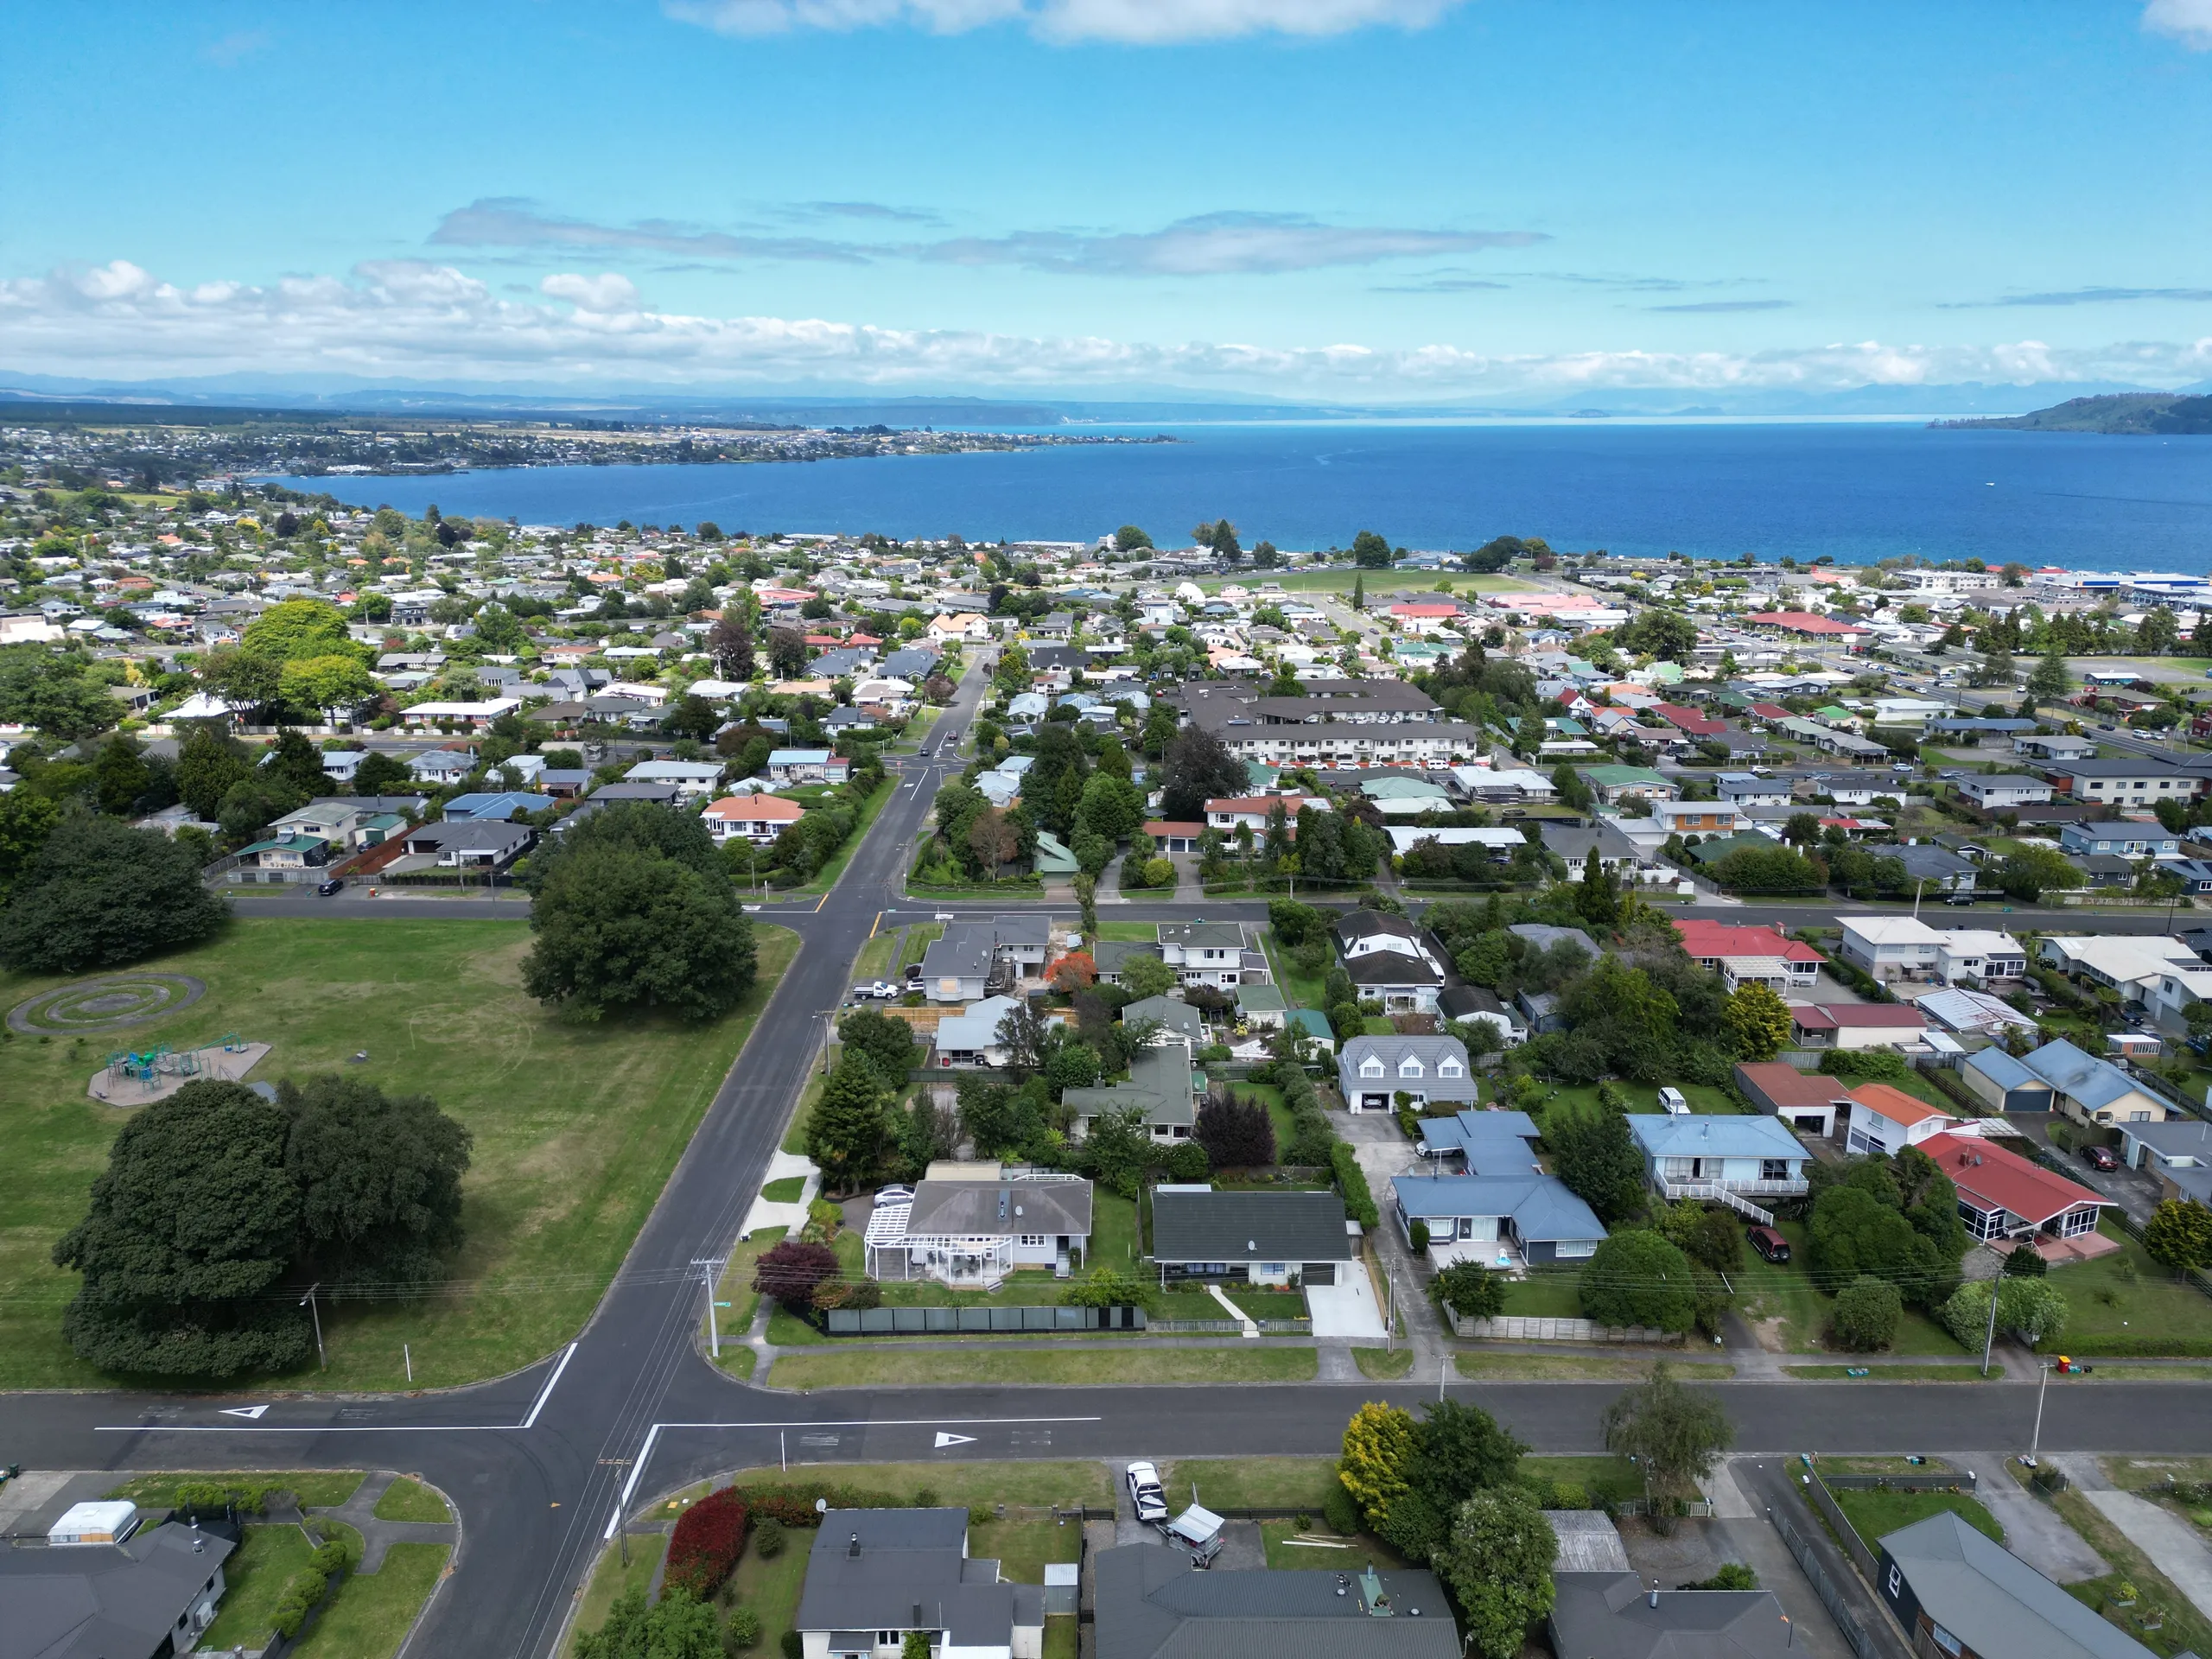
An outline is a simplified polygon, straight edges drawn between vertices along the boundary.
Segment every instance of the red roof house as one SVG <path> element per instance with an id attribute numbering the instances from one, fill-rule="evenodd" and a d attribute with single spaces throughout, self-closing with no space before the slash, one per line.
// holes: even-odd
<path id="1" fill-rule="evenodd" d="M 1743 619 L 1747 626 L 1767 627 L 1804 635 L 1834 639 L 1840 642 L 1847 643 L 1864 638 L 1867 631 L 1863 625 L 1847 624 L 1806 612 L 1774 612 L 1751 614 Z"/>
<path id="2" fill-rule="evenodd" d="M 1688 954 L 1708 970 L 1719 971 L 1723 960 L 1733 958 L 1777 957 L 1788 964 L 1793 987 L 1811 988 L 1825 959 L 1816 950 L 1802 942 L 1786 938 L 1778 928 L 1770 925 L 1733 925 L 1700 919 L 1676 918 L 1673 923 Z"/>
<path id="3" fill-rule="evenodd" d="M 2101 1206 L 2106 1202 L 2099 1194 L 1980 1136 L 1947 1133 L 1929 1137 L 1919 1145 L 1957 1187 L 1961 1214 L 1970 1235 L 2002 1249 L 2016 1241 L 2030 1242 L 2048 1262 L 2058 1263 L 2087 1259 L 2120 1248 L 2096 1231 Z"/>
<path id="4" fill-rule="evenodd" d="M 1834 1003 L 1791 1007 L 1793 1029 L 1800 1046 L 1850 1048 L 1893 1046 L 1920 1041 L 1926 1030 L 1925 1018 L 1916 1007 L 1907 1004 Z"/>

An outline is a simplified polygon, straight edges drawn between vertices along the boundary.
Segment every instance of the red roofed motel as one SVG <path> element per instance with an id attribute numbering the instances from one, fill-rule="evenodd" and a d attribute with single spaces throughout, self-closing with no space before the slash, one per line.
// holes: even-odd
<path id="1" fill-rule="evenodd" d="M 1287 795 L 1208 799 L 1205 804 L 1207 827 L 1229 830 L 1248 825 L 1257 832 L 1265 830 L 1273 808 L 1279 803 L 1294 823 L 1302 807 L 1310 806 L 1318 810 L 1330 810 L 1328 801 L 1291 793 Z"/>
<path id="2" fill-rule="evenodd" d="M 798 803 L 770 793 L 728 797 L 712 803 L 702 813 L 702 820 L 717 844 L 740 836 L 760 846 L 772 842 L 785 827 L 798 821 L 804 810 Z"/>
<path id="3" fill-rule="evenodd" d="M 1777 612 L 1750 614 L 1743 620 L 1746 626 L 1763 627 L 1826 639 L 1846 645 L 1854 645 L 1866 638 L 1868 631 L 1862 626 L 1840 622 L 1805 612 Z"/>
<path id="4" fill-rule="evenodd" d="M 1812 946 L 1785 938 L 1779 928 L 1765 925 L 1732 925 L 1704 920 L 1677 919 L 1673 923 L 1687 953 L 1709 971 L 1721 972 L 1724 961 L 1734 959 L 1779 958 L 1786 966 L 1791 989 L 1810 989 L 1825 959 Z"/>
<path id="5" fill-rule="evenodd" d="M 1193 853 L 1198 850 L 1198 840 L 1208 826 L 1201 823 L 1192 822 L 1154 820 L 1142 824 L 1142 833 L 1153 838 L 1162 853 Z"/>
<path id="6" fill-rule="evenodd" d="M 2096 1193 L 1980 1137 L 1943 1132 L 1920 1142 L 1920 1150 L 1932 1159 L 1957 1188 L 1960 1213 L 1970 1235 L 1998 1249 L 2014 1241 L 2030 1242 L 2048 1263 L 2064 1263 L 2103 1255 L 2120 1248 L 2117 1241 L 2102 1237 L 2096 1230 L 2102 1198 Z"/>
<path id="7" fill-rule="evenodd" d="M 1919 1043 L 1925 1034 L 1926 1020 L 1916 1007 L 1901 1004 L 1834 1003 L 1791 1007 L 1793 1034 L 1801 1047 L 1855 1049 Z"/>

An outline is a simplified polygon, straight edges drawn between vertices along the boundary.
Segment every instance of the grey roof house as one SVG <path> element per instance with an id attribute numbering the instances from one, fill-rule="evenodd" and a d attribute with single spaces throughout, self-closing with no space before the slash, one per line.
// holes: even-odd
<path id="1" fill-rule="evenodd" d="M 1882 1537 L 1878 1542 L 1878 1594 L 1900 1624 L 1916 1653 L 1943 1652 L 1961 1659 L 2012 1659 L 2012 1656 L 2034 1656 L 2036 1659 L 2149 1659 L 2152 1651 L 2024 1561 L 1947 1510 Z"/>
<path id="2" fill-rule="evenodd" d="M 1124 964 L 1134 957 L 1146 957 L 1157 960 L 1162 959 L 1160 949 L 1154 942 L 1103 940 L 1096 942 L 1092 953 L 1100 983 L 1118 984 Z"/>
<path id="3" fill-rule="evenodd" d="M 1095 1555 L 1095 1659 L 1459 1659 L 1459 1639 L 1442 1586 L 1429 1571 L 1408 1569 L 1384 1574 L 1373 1570 L 1197 1571 L 1185 1553 L 1147 1542 L 1104 1550 Z"/>
<path id="4" fill-rule="evenodd" d="M 929 944 L 923 959 L 920 988 L 931 1002 L 973 1001 L 1020 977 L 1040 976 L 1050 950 L 1049 919 L 1043 916 L 1007 916 L 947 924 L 943 937 Z"/>
<path id="5" fill-rule="evenodd" d="M 1780 1659 L 1801 1650 L 1777 1597 L 1770 1591 L 1651 1590 L 1635 1572 L 1562 1572 L 1554 1573 L 1555 1600 L 1548 1624 L 1554 1652 L 1580 1659 L 1672 1659 L 1692 1655 L 1705 1659 Z"/>
<path id="6" fill-rule="evenodd" d="M 1092 1086 L 1065 1089 L 1062 1101 L 1075 1115 L 1075 1139 L 1085 1139 L 1095 1119 L 1109 1111 L 1134 1109 L 1141 1114 L 1142 1122 L 1154 1144 L 1170 1145 L 1191 1139 L 1202 1081 L 1193 1071 L 1190 1050 L 1179 1042 L 1155 1046 L 1132 1059 L 1129 1078 Z"/>
<path id="7" fill-rule="evenodd" d="M 1043 1587 L 1002 1582 L 997 1560 L 968 1557 L 968 1511 L 963 1509 L 830 1510 L 825 1515 L 811 1544 L 803 1596 L 794 1621 L 809 1659 L 874 1659 L 879 1653 L 897 1654 L 908 1631 L 925 1631 L 934 1651 L 957 1651 L 974 1659 L 1041 1659 L 1045 1617 Z"/>
<path id="8" fill-rule="evenodd" d="M 1164 1279 L 1171 1275 L 1246 1279 L 1254 1283 L 1285 1284 L 1295 1273 L 1307 1283 L 1334 1284 L 1339 1264 L 1353 1262 L 1355 1225 L 1345 1215 L 1342 1198 L 1332 1192 L 1232 1191 L 1164 1185 L 1154 1188 L 1153 1257 Z"/>
<path id="9" fill-rule="evenodd" d="M 887 1187 L 878 1192 L 864 1238 L 866 1266 L 870 1277 L 887 1281 L 932 1279 L 959 1287 L 999 1285 L 1008 1272 L 1050 1267 L 1064 1277 L 1071 1268 L 1071 1253 L 1085 1253 L 1094 1211 L 1094 1189 L 1088 1179 L 1056 1172 L 1005 1171 L 996 1163 L 931 1165 L 931 1173 L 911 1189 Z"/>
<path id="10" fill-rule="evenodd" d="M 213 1619 L 226 1589 L 223 1566 L 237 1545 L 214 1533 L 173 1524 L 149 1529 L 115 1544 L 0 1549 L 0 1659 L 148 1659 L 191 1650 Z"/>
<path id="11" fill-rule="evenodd" d="M 1380 1037 L 1362 1035 L 1345 1041 L 1339 1057 L 1339 1079 L 1350 1111 L 1392 1110 L 1396 1093 L 1408 1093 L 1417 1108 L 1433 1102 L 1472 1104 L 1477 1097 L 1465 1045 L 1455 1036 L 1399 1036 Z"/>

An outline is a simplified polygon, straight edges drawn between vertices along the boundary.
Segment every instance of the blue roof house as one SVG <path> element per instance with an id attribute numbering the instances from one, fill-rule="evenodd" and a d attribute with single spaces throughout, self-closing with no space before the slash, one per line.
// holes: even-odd
<path id="1" fill-rule="evenodd" d="M 1392 1185 L 1401 1230 L 1410 1249 L 1414 1222 L 1425 1223 L 1428 1230 L 1427 1255 L 1438 1268 L 1468 1259 L 1496 1270 L 1517 1271 L 1529 1265 L 1586 1258 L 1606 1236 L 1606 1229 L 1586 1204 L 1551 1174 L 1532 1173 L 1518 1176 L 1416 1174 L 1395 1177 Z"/>
<path id="2" fill-rule="evenodd" d="M 1959 1064 L 1960 1078 L 1974 1094 L 2002 1113 L 2050 1111 L 2054 1103 L 2054 1090 L 2050 1084 L 2004 1049 L 1993 1046 L 1967 1055 Z"/>
<path id="3" fill-rule="evenodd" d="M 1764 1224 L 1771 1224 L 1772 1215 L 1752 1200 L 1759 1198 L 1801 1196 L 1808 1191 L 1804 1168 L 1811 1155 L 1779 1119 L 1765 1116 L 1630 1115 L 1626 1121 L 1645 1159 L 1647 1176 L 1655 1190 L 1669 1199 L 1692 1198 L 1720 1203 Z"/>
<path id="4" fill-rule="evenodd" d="M 2056 1039 L 2017 1059 L 1993 1047 L 1968 1055 L 1960 1066 L 1961 1078 L 1977 1096 L 2005 1111 L 2056 1110 L 2085 1124 L 2117 1125 L 2164 1122 L 2171 1114 L 2166 1102 L 2112 1062 L 2088 1054 L 2065 1039 Z"/>

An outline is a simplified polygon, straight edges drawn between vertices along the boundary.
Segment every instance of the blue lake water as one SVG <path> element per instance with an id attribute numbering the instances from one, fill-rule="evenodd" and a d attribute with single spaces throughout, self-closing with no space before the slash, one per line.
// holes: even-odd
<path id="1" fill-rule="evenodd" d="M 904 539 L 957 532 L 970 539 L 1088 539 L 1134 522 L 1166 545 L 1203 519 L 1230 517 L 1247 547 L 1264 537 L 1287 550 L 1344 544 L 1369 527 L 1411 549 L 1469 549 L 1501 532 L 1543 537 L 1559 550 L 1815 558 L 1859 563 L 1902 555 L 2094 568 L 2212 571 L 2212 438 L 2113 437 L 1865 424 L 1590 424 L 1560 425 L 1198 425 L 1173 429 L 1174 445 L 1076 447 L 1027 452 L 783 463 L 509 469 L 424 478 L 379 477 L 283 480 L 353 503 L 550 523 L 718 523 L 725 531 L 880 532 Z"/>

